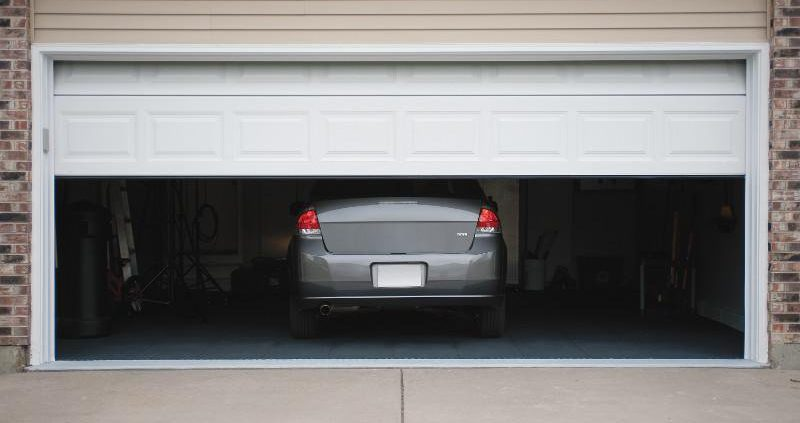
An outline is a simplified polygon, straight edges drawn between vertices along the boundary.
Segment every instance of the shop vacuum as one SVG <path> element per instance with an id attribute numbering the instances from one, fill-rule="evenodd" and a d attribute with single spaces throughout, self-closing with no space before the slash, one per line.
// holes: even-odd
<path id="1" fill-rule="evenodd" d="M 82 201 L 69 205 L 61 222 L 60 239 L 58 251 L 58 268 L 56 276 L 57 316 L 57 333 L 59 337 L 70 338 L 107 336 L 111 331 L 112 302 L 106 281 L 108 244 L 110 237 L 110 215 L 106 209 L 86 201 Z"/>

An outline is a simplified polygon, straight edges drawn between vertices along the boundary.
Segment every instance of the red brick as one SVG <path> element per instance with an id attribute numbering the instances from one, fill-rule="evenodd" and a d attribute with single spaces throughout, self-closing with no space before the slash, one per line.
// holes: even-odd
<path id="1" fill-rule="evenodd" d="M 0 306 L 17 305 L 30 305 L 28 296 L 0 296 Z"/>
<path id="2" fill-rule="evenodd" d="M 0 345 L 11 345 L 24 346 L 29 344 L 28 336 L 0 336 Z"/>
<path id="3" fill-rule="evenodd" d="M 800 192 L 800 186 L 797 182 L 800 177 L 800 82 L 800 8 L 783 6 L 800 6 L 800 0 L 775 0 L 772 18 L 772 50 L 770 92 L 771 101 L 770 164 L 769 223 L 770 270 L 769 281 L 771 322 L 770 329 L 773 342 L 800 342 L 800 270 Z"/>
<path id="4" fill-rule="evenodd" d="M 0 295 L 28 295 L 30 291 L 28 285 L 0 285 Z"/>
<path id="5" fill-rule="evenodd" d="M 12 0 L 4 3 L 11 5 L 0 8 L 0 19 L 8 26 L 0 29 L 0 52 L 0 123 L 0 307 L 3 312 L 0 316 L 0 345 L 27 345 L 29 336 L 30 296 L 30 210 L 31 191 L 30 176 L 30 98 L 30 41 L 28 37 L 29 4 L 27 0 Z"/>
<path id="6" fill-rule="evenodd" d="M 28 324 L 28 316 L 0 316 L 0 327 L 17 326 L 23 326 Z"/>

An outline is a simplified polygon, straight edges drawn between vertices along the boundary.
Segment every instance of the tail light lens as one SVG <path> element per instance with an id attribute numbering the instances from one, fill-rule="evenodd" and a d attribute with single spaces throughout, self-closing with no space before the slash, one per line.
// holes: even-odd
<path id="1" fill-rule="evenodd" d="M 480 212 L 477 224 L 477 228 L 478 232 L 489 233 L 501 233 L 501 226 L 500 221 L 496 213 L 491 210 L 486 208 L 482 208 Z"/>
<path id="2" fill-rule="evenodd" d="M 316 211 L 312 209 L 305 211 L 299 215 L 296 226 L 299 234 L 304 235 L 318 235 L 321 233 L 318 219 Z"/>

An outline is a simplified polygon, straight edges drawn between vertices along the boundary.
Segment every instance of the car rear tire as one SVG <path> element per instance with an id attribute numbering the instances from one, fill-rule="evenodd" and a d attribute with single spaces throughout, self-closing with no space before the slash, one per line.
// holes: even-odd
<path id="1" fill-rule="evenodd" d="M 316 310 L 310 309 L 303 309 L 299 308 L 297 303 L 294 299 L 290 299 L 290 330 L 291 334 L 294 338 L 305 339 L 313 338 L 317 336 L 319 321 Z"/>
<path id="2" fill-rule="evenodd" d="M 505 298 L 503 298 L 499 306 L 482 308 L 479 312 L 478 332 L 480 337 L 489 338 L 497 338 L 502 336 L 505 330 L 506 318 Z"/>

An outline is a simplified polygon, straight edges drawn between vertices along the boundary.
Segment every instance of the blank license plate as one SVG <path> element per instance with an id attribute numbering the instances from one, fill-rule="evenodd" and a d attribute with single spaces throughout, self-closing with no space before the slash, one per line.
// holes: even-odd
<path id="1" fill-rule="evenodd" d="M 384 288 L 423 287 L 426 276 L 425 265 L 420 263 L 413 264 L 374 264 L 371 269 L 372 273 L 373 287 Z"/>

